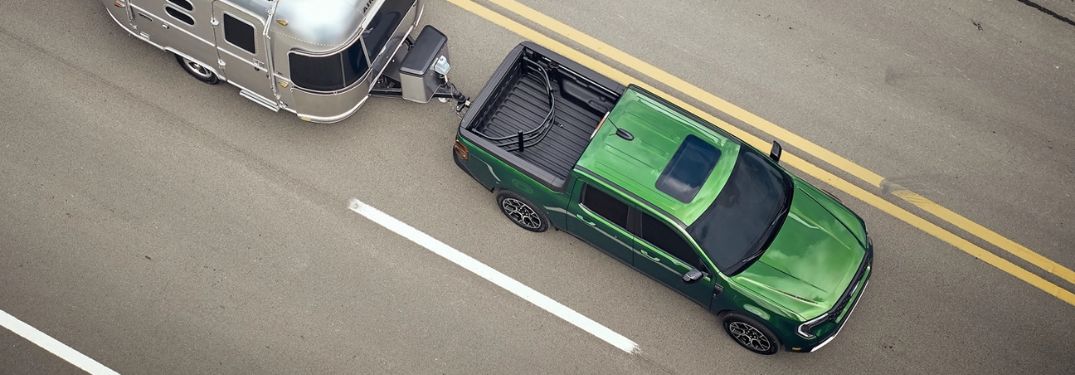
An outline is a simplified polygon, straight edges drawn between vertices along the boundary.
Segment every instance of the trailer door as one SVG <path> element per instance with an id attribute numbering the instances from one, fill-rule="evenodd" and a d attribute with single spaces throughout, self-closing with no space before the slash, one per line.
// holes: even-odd
<path id="1" fill-rule="evenodd" d="M 213 22 L 214 26 L 219 68 L 225 78 L 231 83 L 243 89 L 243 95 L 261 104 L 275 109 L 276 101 L 272 89 L 272 79 L 267 66 L 267 48 L 263 34 L 265 26 L 260 18 L 242 9 L 237 8 L 226 1 L 213 1 Z M 253 93 L 256 97 L 248 96 Z"/>

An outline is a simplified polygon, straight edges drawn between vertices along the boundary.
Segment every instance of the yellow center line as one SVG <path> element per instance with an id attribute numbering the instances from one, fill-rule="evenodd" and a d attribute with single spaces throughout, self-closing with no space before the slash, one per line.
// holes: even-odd
<path id="1" fill-rule="evenodd" d="M 789 152 L 785 152 L 782 157 L 783 162 L 848 194 L 955 247 L 960 250 L 1037 288 L 1075 307 L 1075 294 L 1033 273 L 970 242 L 947 230 L 821 168 Z M 760 138 L 735 127 L 687 103 L 545 35 L 470 0 L 448 0 L 448 2 L 560 54 L 616 81 L 625 84 L 633 83 L 658 95 L 709 122 L 716 124 L 754 147 L 763 149 L 769 144 Z"/>
<path id="2" fill-rule="evenodd" d="M 722 112 L 747 123 L 772 136 L 798 148 L 856 176 L 860 176 L 866 182 L 876 187 L 880 188 L 885 178 L 843 157 L 738 106 L 712 94 L 695 85 L 650 64 L 572 27 L 513 0 L 488 0 L 491 2 L 541 26 L 559 34 L 630 68 L 665 84 Z"/>
<path id="3" fill-rule="evenodd" d="M 884 177 L 827 149 L 812 142 L 663 70 L 561 22 L 513 0 L 488 0 L 493 3 L 541 26 L 591 49 L 640 73 L 666 85 L 696 100 L 737 119 L 841 170 L 877 188 L 882 188 L 886 183 Z M 904 188 L 898 188 L 893 195 L 993 245 L 1070 283 L 1075 284 L 1075 271 L 1052 260 L 923 196 Z"/>

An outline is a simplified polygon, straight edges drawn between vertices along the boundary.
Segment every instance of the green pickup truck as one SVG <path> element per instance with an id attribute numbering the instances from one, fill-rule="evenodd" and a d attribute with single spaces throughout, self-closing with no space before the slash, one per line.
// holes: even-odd
<path id="1" fill-rule="evenodd" d="M 779 167 L 779 144 L 768 156 L 712 125 L 636 86 L 626 87 L 533 43 L 525 42 L 514 48 L 473 102 L 461 122 L 454 146 L 455 163 L 496 196 L 498 207 L 516 225 L 539 233 L 551 227 L 570 233 L 675 290 L 717 315 L 727 333 L 739 344 L 755 353 L 772 354 L 780 350 L 810 353 L 829 343 L 837 334 L 856 305 L 870 277 L 873 249 L 863 220 L 833 197 Z"/>

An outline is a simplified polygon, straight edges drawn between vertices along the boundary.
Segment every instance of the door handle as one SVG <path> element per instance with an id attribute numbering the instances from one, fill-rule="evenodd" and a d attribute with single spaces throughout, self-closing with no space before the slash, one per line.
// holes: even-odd
<path id="1" fill-rule="evenodd" d="M 582 215 L 576 214 L 575 217 L 587 225 L 591 227 L 595 227 L 597 223 L 586 220 Z"/>
<path id="2" fill-rule="evenodd" d="M 655 256 L 651 256 L 651 255 L 644 251 L 640 251 L 641 254 L 645 257 L 652 261 L 659 263 L 660 262 L 660 258 Z"/>

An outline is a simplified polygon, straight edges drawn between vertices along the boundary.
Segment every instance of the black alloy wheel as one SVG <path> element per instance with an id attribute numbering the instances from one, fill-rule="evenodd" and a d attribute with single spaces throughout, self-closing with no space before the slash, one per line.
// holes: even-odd
<path id="1" fill-rule="evenodd" d="M 543 232 L 547 230 L 549 225 L 547 217 L 543 212 L 535 207 L 532 203 L 518 195 L 509 191 L 502 191 L 497 196 L 498 205 L 502 213 L 514 223 L 524 229 L 534 232 Z"/>
<path id="2" fill-rule="evenodd" d="M 730 337 L 743 347 L 758 354 L 769 355 L 775 354 L 779 350 L 780 346 L 779 342 L 776 337 L 768 328 L 752 319 L 736 314 L 728 314 L 723 321 L 723 326 Z"/>

